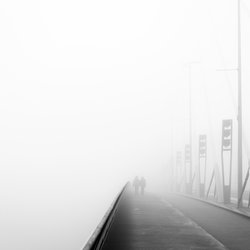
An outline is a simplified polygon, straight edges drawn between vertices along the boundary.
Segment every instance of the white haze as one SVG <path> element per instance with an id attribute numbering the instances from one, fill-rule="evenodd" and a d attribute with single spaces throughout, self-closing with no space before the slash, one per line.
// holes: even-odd
<path id="1" fill-rule="evenodd" d="M 237 0 L 231 0 L 125 1 L 69 1 L 47 0 L 27 1 L 1 0 L 0 7 L 0 196 L 0 249 L 9 250 L 19 249 L 26 250 L 73 250 L 81 249 L 112 201 L 123 185 L 137 175 L 146 177 L 150 189 L 165 186 L 171 157 L 171 138 L 173 134 L 174 151 L 183 149 L 188 140 L 188 73 L 186 63 L 199 60 L 200 64 L 192 66 L 193 122 L 193 144 L 198 145 L 198 134 L 207 132 L 209 143 L 208 153 L 210 169 L 219 159 L 221 120 L 225 118 L 233 118 L 236 133 L 237 72 L 217 72 L 217 68 L 237 68 Z M 248 111 L 250 90 L 249 80 L 250 52 L 250 2 L 245 0 L 242 4 L 243 117 L 247 143 L 250 138 L 249 132 L 250 122 Z M 236 157 L 234 157 L 234 184 L 236 179 Z M 247 152 L 244 156 L 244 174 L 246 169 Z M 194 160 L 198 150 L 194 145 Z"/>

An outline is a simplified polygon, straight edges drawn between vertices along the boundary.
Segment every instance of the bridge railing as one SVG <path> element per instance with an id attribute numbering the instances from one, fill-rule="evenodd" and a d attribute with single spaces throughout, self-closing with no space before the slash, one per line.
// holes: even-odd
<path id="1" fill-rule="evenodd" d="M 126 184 L 119 193 L 114 200 L 101 221 L 87 242 L 83 249 L 84 250 L 97 250 L 101 249 L 104 242 L 106 238 L 110 228 L 112 224 L 113 219 L 116 212 L 117 208 L 122 196 L 129 185 L 129 183 L 126 183 Z"/>

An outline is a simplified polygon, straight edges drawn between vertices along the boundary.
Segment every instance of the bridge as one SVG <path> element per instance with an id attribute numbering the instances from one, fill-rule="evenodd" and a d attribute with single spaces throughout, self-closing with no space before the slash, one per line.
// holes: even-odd
<path id="1" fill-rule="evenodd" d="M 238 0 L 238 63 L 236 69 L 221 69 L 217 71 L 237 71 L 238 89 L 237 88 L 238 101 L 236 114 L 237 120 L 232 117 L 221 120 L 221 126 L 216 128 L 217 135 L 221 130 L 220 152 L 215 152 L 218 148 L 213 137 L 214 128 L 209 125 L 211 131 L 206 133 L 198 131 L 193 132 L 193 122 L 192 118 L 194 104 L 192 98 L 192 66 L 198 62 L 191 62 L 187 63 L 189 71 L 189 103 L 188 142 L 177 149 L 173 145 L 174 138 L 172 138 L 171 157 L 168 169 L 168 190 L 162 195 L 147 193 L 143 195 L 134 195 L 131 185 L 126 185 L 114 202 L 84 247 L 84 250 L 102 249 L 106 250 L 127 249 L 169 249 L 173 250 L 200 249 L 221 249 L 244 250 L 250 249 L 250 195 L 249 191 L 250 151 L 247 145 L 242 116 L 241 49 L 241 29 L 240 0 Z M 237 130 L 235 134 L 233 130 L 235 122 Z M 235 138 L 238 145 L 232 145 Z M 194 148 L 194 144 L 199 146 Z"/>
<path id="2" fill-rule="evenodd" d="M 31 250 L 158 249 L 213 249 L 250 250 L 250 111 L 250 0 L 187 0 L 171 1 L 161 0 L 151 1 L 139 0 L 121 1 L 109 0 L 105 1 L 15 0 L 2 0 L 0 6 L 0 118 L 0 200 L 0 250 Z M 136 194 L 131 181 L 137 174 L 146 178 L 145 194 Z"/>
<path id="3" fill-rule="evenodd" d="M 250 192 L 247 193 L 250 167 L 249 149 L 244 141 L 244 128 L 242 118 L 242 93 L 241 40 L 241 9 L 240 0 L 238 0 L 238 64 L 236 69 L 221 69 L 217 71 L 237 71 L 238 87 L 237 91 L 238 99 L 236 115 L 237 119 L 237 165 L 233 163 L 233 158 L 236 154 L 233 151 L 233 128 L 234 118 L 222 119 L 220 153 L 216 152 L 213 144 L 213 151 L 209 153 L 214 160 L 213 165 L 207 166 L 208 152 L 208 135 L 200 132 L 195 140 L 198 145 L 197 155 L 194 162 L 194 139 L 192 115 L 192 84 L 191 79 L 192 65 L 200 62 L 188 62 L 189 76 L 189 142 L 183 146 L 184 150 L 175 150 L 172 144 L 169 179 L 169 192 L 162 196 L 150 194 L 142 195 L 134 195 L 130 188 L 126 186 L 111 207 L 106 216 L 86 245 L 83 250 L 94 249 L 174 249 L 178 250 L 191 249 L 221 249 L 244 250 L 250 249 Z M 210 133 L 210 142 L 214 143 Z M 244 164 L 245 159 L 248 159 L 248 164 Z M 233 173 L 233 164 L 235 168 Z"/>
<path id="4" fill-rule="evenodd" d="M 98 226 L 82 250 L 105 249 L 103 250 L 122 249 L 174 249 L 178 250 L 191 249 L 203 250 L 206 249 L 216 250 L 225 249 L 240 249 L 244 250 L 249 249 L 250 243 L 250 209 L 246 208 L 237 208 L 232 204 L 225 204 L 209 200 L 203 199 L 193 196 L 175 192 L 167 193 L 163 196 L 147 193 L 144 195 L 135 195 L 130 184 L 127 184 L 115 200 Z"/>

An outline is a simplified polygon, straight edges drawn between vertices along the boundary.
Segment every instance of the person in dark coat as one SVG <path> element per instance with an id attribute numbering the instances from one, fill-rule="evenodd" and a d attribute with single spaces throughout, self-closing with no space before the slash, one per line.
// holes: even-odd
<path id="1" fill-rule="evenodd" d="M 141 195 L 144 195 L 144 191 L 146 186 L 146 181 L 144 177 L 141 177 L 140 182 L 141 191 Z"/>
<path id="2" fill-rule="evenodd" d="M 138 194 L 140 183 L 138 176 L 136 176 L 133 182 L 133 186 L 135 191 L 135 195 L 139 195 Z"/>

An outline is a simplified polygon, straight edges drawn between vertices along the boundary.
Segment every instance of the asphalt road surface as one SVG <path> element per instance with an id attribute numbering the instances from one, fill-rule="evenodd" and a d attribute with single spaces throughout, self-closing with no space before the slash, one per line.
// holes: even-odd
<path id="1" fill-rule="evenodd" d="M 218 240 L 225 246 L 229 249 L 236 250 L 250 250 L 250 219 L 226 210 L 208 204 L 200 201 L 182 196 L 174 195 L 168 195 L 166 199 L 168 201 L 174 206 L 181 211 L 195 222 Z"/>
<path id="2" fill-rule="evenodd" d="M 190 249 L 201 250 L 224 250 L 225 247 L 199 226 L 192 221 L 178 210 L 173 207 L 170 203 L 152 195 L 136 196 L 131 194 L 123 197 L 119 205 L 110 229 L 107 234 L 102 250 L 161 250 L 165 249 L 174 250 L 186 250 Z"/>

